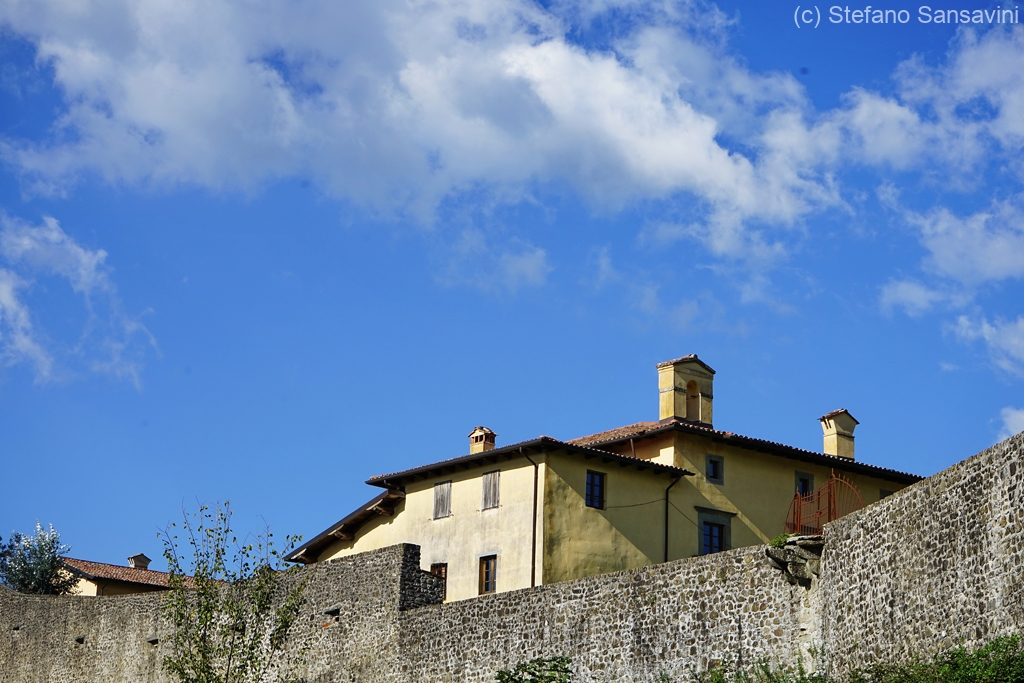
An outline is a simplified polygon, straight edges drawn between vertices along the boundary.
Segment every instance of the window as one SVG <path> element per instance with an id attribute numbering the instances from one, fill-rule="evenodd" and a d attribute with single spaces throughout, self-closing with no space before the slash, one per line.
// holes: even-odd
<path id="1" fill-rule="evenodd" d="M 434 485 L 434 501 L 433 518 L 438 519 L 447 517 L 451 515 L 451 480 L 439 482 Z"/>
<path id="2" fill-rule="evenodd" d="M 694 506 L 698 513 L 698 543 L 697 554 L 704 555 L 731 549 L 731 520 L 735 513 L 713 509 Z"/>
<path id="3" fill-rule="evenodd" d="M 446 600 L 447 578 L 447 563 L 435 563 L 431 565 L 430 573 L 442 579 L 442 600 Z"/>
<path id="4" fill-rule="evenodd" d="M 706 480 L 710 483 L 724 485 L 724 457 L 718 456 L 711 454 L 706 454 Z"/>
<path id="5" fill-rule="evenodd" d="M 605 509 L 605 484 L 606 474 L 592 471 L 587 471 L 586 488 L 586 506 L 599 509 Z"/>
<path id="6" fill-rule="evenodd" d="M 479 589 L 479 594 L 496 593 L 496 580 L 497 558 L 496 554 L 480 558 L 480 566 Z"/>
<path id="7" fill-rule="evenodd" d="M 482 479 L 482 509 L 498 508 L 499 504 L 499 479 L 500 471 L 484 472 Z"/>
<path id="8" fill-rule="evenodd" d="M 700 421 L 700 394 L 697 382 L 692 380 L 687 383 L 686 390 L 686 420 L 696 422 Z"/>
<path id="9" fill-rule="evenodd" d="M 725 536 L 725 525 L 708 522 L 703 523 L 703 543 L 702 554 L 710 554 L 723 551 L 725 548 L 724 540 Z"/>
<path id="10" fill-rule="evenodd" d="M 812 474 L 797 471 L 795 474 L 795 491 L 802 496 L 806 496 L 814 492 L 814 478 Z"/>
<path id="11" fill-rule="evenodd" d="M 880 500 L 885 498 L 893 494 L 893 491 L 885 489 L 880 489 L 879 496 Z"/>

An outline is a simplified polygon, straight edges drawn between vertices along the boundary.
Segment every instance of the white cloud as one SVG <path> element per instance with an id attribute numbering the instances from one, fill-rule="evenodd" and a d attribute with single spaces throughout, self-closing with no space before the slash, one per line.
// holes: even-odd
<path id="1" fill-rule="evenodd" d="M 502 242 L 479 229 L 466 227 L 453 244 L 445 245 L 442 269 L 437 278 L 444 285 L 469 285 L 486 292 L 500 292 L 513 293 L 525 287 L 538 287 L 545 284 L 547 276 L 552 270 L 545 250 L 521 240 L 513 239 Z"/>
<path id="2" fill-rule="evenodd" d="M 589 261 L 589 265 L 591 272 L 586 281 L 590 284 L 599 289 L 607 285 L 617 283 L 622 280 L 622 274 L 617 270 L 612 262 L 610 251 L 610 247 L 606 246 L 592 250 Z"/>
<path id="3" fill-rule="evenodd" d="M 7 366 L 26 363 L 32 366 L 37 382 L 45 382 L 54 378 L 58 371 L 62 374 L 73 372 L 76 362 L 89 370 L 112 375 L 141 387 L 141 352 L 139 340 L 155 347 L 155 341 L 143 323 L 122 313 L 120 300 L 105 263 L 107 253 L 101 249 L 91 250 L 80 245 L 63 230 L 56 219 L 46 216 L 40 225 L 32 225 L 3 215 L 0 219 L 0 261 L 6 265 L 0 268 L 0 357 Z M 84 328 L 73 344 L 48 338 L 35 323 L 26 295 L 35 280 L 53 277 L 65 280 L 76 294 L 80 295 L 86 310 Z"/>
<path id="4" fill-rule="evenodd" d="M 20 296 L 20 290 L 24 289 L 26 283 L 15 274 L 8 270 L 0 268 L 0 358 L 5 366 L 11 366 L 26 362 L 33 366 L 36 377 L 42 380 L 49 379 L 53 366 L 53 360 L 37 341 L 29 313 Z"/>
<path id="5" fill-rule="evenodd" d="M 1003 440 L 1024 431 L 1024 408 L 1015 408 L 1011 406 L 1006 406 L 1001 411 L 1001 417 L 1003 424 L 998 439 Z"/>
<path id="6" fill-rule="evenodd" d="M 965 316 L 960 316 L 954 328 L 956 335 L 963 341 L 981 340 L 985 342 L 991 359 L 996 366 L 1011 374 L 1024 377 L 1024 316 L 1020 316 L 1014 321 L 997 319 L 990 323 L 987 319 L 973 320 Z"/>
<path id="7" fill-rule="evenodd" d="M 514 291 L 523 286 L 538 286 L 544 283 L 548 274 L 552 269 L 548 263 L 545 250 L 535 247 L 529 246 L 514 252 L 504 252 L 498 257 L 499 281 L 507 290 Z"/>
<path id="8" fill-rule="evenodd" d="M 940 293 L 918 282 L 910 280 L 892 280 L 882 287 L 880 299 L 880 305 L 884 313 L 890 313 L 896 308 L 901 308 L 912 317 L 920 315 L 928 310 L 936 303 L 942 301 L 945 297 Z"/>
<path id="9" fill-rule="evenodd" d="M 32 41 L 65 97 L 65 108 L 47 140 L 0 140 L 0 155 L 39 191 L 65 192 L 82 175 L 96 174 L 112 184 L 192 185 L 249 192 L 283 177 L 311 177 L 323 190 L 386 216 L 412 215 L 429 224 L 448 199 L 485 196 L 512 203 L 527 197 L 537 182 L 572 187 L 595 206 L 612 210 L 640 200 L 687 206 L 683 225 L 654 221 L 648 238 L 669 242 L 681 238 L 702 242 L 715 256 L 742 260 L 760 272 L 786 257 L 805 217 L 825 209 L 854 212 L 844 199 L 839 174 L 855 165 L 919 172 L 948 184 L 976 183 L 981 164 L 1020 166 L 1024 129 L 1024 30 L 961 31 L 942 64 L 930 66 L 915 57 L 899 67 L 891 95 L 854 88 L 836 109 L 815 113 L 799 81 L 785 73 L 753 73 L 727 46 L 733 19 L 702 0 L 558 0 L 545 6 L 530 0 L 379 0 L 373 3 L 200 0 L 104 0 L 69 4 L 63 0 L 9 0 L 0 6 L 0 25 Z M 966 219 L 940 209 L 918 215 L 921 240 L 930 253 L 927 271 L 970 287 L 1002 277 L 1019 277 L 1020 233 L 1003 205 Z M 949 288 L 890 284 L 883 291 L 883 306 L 921 313 Z M 517 287 L 541 282 L 549 265 L 542 251 L 508 256 L 498 268 Z M 616 35 L 606 44 L 581 48 L 572 36 L 609 11 L 615 11 Z M 746 300 L 764 300 L 756 272 L 747 285 Z"/>
<path id="10" fill-rule="evenodd" d="M 957 216 L 947 209 L 940 207 L 924 215 L 906 212 L 907 219 L 920 230 L 920 240 L 930 253 L 924 264 L 927 270 L 971 288 L 985 282 L 1024 278 L 1024 214 L 1016 202 L 994 202 L 989 209 L 963 217 Z"/>
<path id="11" fill-rule="evenodd" d="M 1024 143 L 1024 121 L 1019 114 L 1024 102 L 1024 31 L 1019 26 L 995 28 L 980 34 L 970 29 L 959 30 L 945 61 L 931 67 L 917 56 L 901 64 L 896 73 L 896 94 L 889 96 L 857 88 L 846 95 L 844 106 L 828 115 L 843 133 L 849 158 L 865 164 L 888 166 L 892 168 L 921 170 L 941 181 L 955 185 L 969 185 L 978 183 L 976 169 L 996 161 L 1019 165 L 1018 153 Z"/>
<path id="12" fill-rule="evenodd" d="M 61 276 L 67 279 L 75 291 L 88 297 L 95 292 L 109 292 L 113 289 L 104 266 L 107 254 L 103 249 L 91 251 L 82 247 L 63 231 L 56 219 L 46 216 L 40 226 L 34 226 L 7 218 L 3 220 L 0 232 L 0 255 L 10 263 L 27 266 L 31 270 Z"/>
<path id="13" fill-rule="evenodd" d="M 241 6 L 224 0 L 169 2 L 106 0 L 70 6 L 58 0 L 11 0 L 0 7 L 0 22 L 36 44 L 40 59 L 52 64 L 57 85 L 66 95 L 66 110 L 48 142 L 8 139 L 3 144 L 3 157 L 39 188 L 59 191 L 84 173 L 95 173 L 112 183 L 197 184 L 214 188 L 256 189 L 264 182 L 295 174 L 314 177 L 326 191 L 387 214 L 412 212 L 429 221 L 441 200 L 482 186 L 516 195 L 537 180 L 568 183 L 597 205 L 614 207 L 639 199 L 665 199 L 682 193 L 700 200 L 705 226 L 698 235 L 715 253 L 734 256 L 776 254 L 781 248 L 764 226 L 787 227 L 811 211 L 842 203 L 824 166 L 837 157 L 840 137 L 834 123 L 806 124 L 802 112 L 808 106 L 800 84 L 788 74 L 753 74 L 725 51 L 723 31 L 730 21 L 712 6 L 697 2 L 607 2 L 592 6 L 561 2 L 548 11 L 528 0 L 452 0 L 436 3 L 390 0 L 366 3 L 256 1 Z M 587 21 L 612 6 L 630 8 L 630 26 L 614 45 L 587 50 L 568 41 L 573 21 Z M 722 133 L 742 143 L 742 149 L 722 143 Z"/>

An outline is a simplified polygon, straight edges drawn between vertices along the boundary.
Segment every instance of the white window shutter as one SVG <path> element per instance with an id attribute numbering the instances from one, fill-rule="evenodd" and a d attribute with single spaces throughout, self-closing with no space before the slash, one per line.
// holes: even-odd
<path id="1" fill-rule="evenodd" d="M 499 481 L 500 471 L 484 472 L 482 479 L 482 509 L 497 508 L 500 502 L 499 493 L 500 486 Z"/>
<path id="2" fill-rule="evenodd" d="M 447 517 L 451 514 L 451 480 L 434 484 L 434 503 L 433 518 L 436 519 Z"/>

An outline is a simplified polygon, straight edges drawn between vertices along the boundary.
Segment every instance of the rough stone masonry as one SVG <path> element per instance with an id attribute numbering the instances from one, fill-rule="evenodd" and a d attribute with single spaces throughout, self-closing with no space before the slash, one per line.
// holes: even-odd
<path id="1" fill-rule="evenodd" d="M 806 666 L 835 671 L 880 660 L 897 661 L 913 653 L 928 654 L 963 643 L 973 648 L 1000 634 L 1024 631 L 1024 523 L 1021 519 L 1024 435 L 1019 435 L 826 527 L 823 539 L 802 539 L 769 556 L 764 547 L 754 547 L 440 605 L 439 580 L 419 570 L 419 547 L 401 545 L 304 568 L 307 603 L 289 645 L 303 680 L 321 683 L 407 681 L 492 681 L 496 670 L 538 656 L 566 655 L 573 659 L 578 681 L 654 681 L 664 674 L 676 682 L 717 663 L 748 665 L 762 659 L 793 667 L 801 656 Z M 162 682 L 168 680 L 161 668 L 169 628 L 159 615 L 160 593 L 111 598 L 26 596 L 0 590 L 0 683 Z"/>

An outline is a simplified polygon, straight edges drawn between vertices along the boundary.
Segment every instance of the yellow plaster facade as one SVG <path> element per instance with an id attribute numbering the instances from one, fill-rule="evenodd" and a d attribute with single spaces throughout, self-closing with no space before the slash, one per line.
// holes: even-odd
<path id="1" fill-rule="evenodd" d="M 827 441 L 831 423 L 850 438 L 840 454 L 816 453 L 716 430 L 711 425 L 714 370 L 692 355 L 657 365 L 660 421 L 635 424 L 566 443 L 546 437 L 505 447 L 495 447 L 493 431 L 479 426 L 470 434 L 470 455 L 369 480 L 386 491 L 288 556 L 291 561 L 320 562 L 400 543 L 419 544 L 424 571 L 445 569 L 448 601 L 477 596 L 485 586 L 481 576 L 481 558 L 496 557 L 495 591 L 501 592 L 698 555 L 712 547 L 723 549 L 765 543 L 782 532 L 796 489 L 812 490 L 826 483 L 834 470 L 857 488 L 866 506 L 920 478 L 854 461 L 852 429 L 856 422 L 845 409 L 821 418 Z M 587 502 L 588 472 L 602 482 L 600 504 Z M 485 488 L 497 476 L 498 505 L 486 507 Z M 709 545 L 708 524 L 723 536 L 717 545 Z"/>
<path id="2" fill-rule="evenodd" d="M 353 540 L 336 540 L 319 554 L 316 561 L 324 561 L 400 543 L 414 543 L 421 546 L 422 569 L 429 571 L 434 564 L 447 564 L 447 599 L 465 599 L 479 594 L 479 558 L 493 555 L 498 557 L 498 586 L 501 591 L 531 586 L 531 550 L 533 539 L 533 491 L 534 467 L 524 457 L 517 458 L 499 463 L 488 463 L 471 469 L 407 484 L 404 500 L 397 505 L 392 515 L 378 515 L 355 532 Z M 433 518 L 434 484 L 451 481 L 451 514 L 437 519 Z M 482 510 L 483 473 L 499 471 L 499 503 L 497 507 Z M 538 485 L 538 511 L 544 508 L 544 491 Z M 545 462 L 538 462 L 539 482 L 546 476 Z M 541 531 L 540 516 L 538 512 L 538 536 Z"/>
<path id="3" fill-rule="evenodd" d="M 71 594 L 85 596 L 117 596 L 165 590 L 168 590 L 164 587 L 144 585 L 116 580 L 92 580 L 80 578 Z"/>

